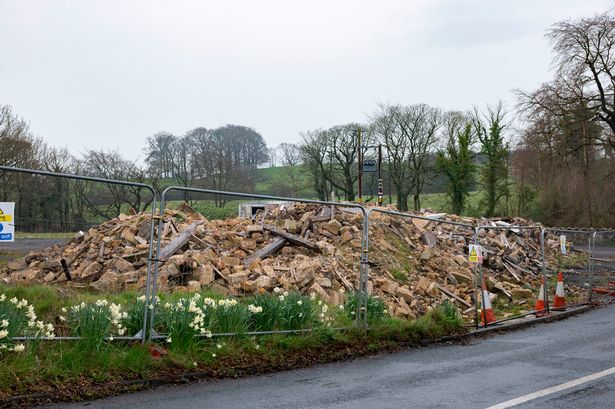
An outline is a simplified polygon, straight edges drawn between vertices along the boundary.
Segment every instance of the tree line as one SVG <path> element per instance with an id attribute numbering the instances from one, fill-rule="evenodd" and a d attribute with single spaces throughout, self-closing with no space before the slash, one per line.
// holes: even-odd
<path id="1" fill-rule="evenodd" d="M 594 16 L 556 23 L 545 33 L 552 45 L 555 72 L 552 80 L 531 91 L 516 90 L 517 104 L 513 113 L 506 111 L 501 103 L 488 107 L 482 112 L 475 108 L 469 112 L 445 112 L 425 104 L 407 105 L 380 105 L 364 124 L 353 123 L 305 132 L 296 148 L 304 170 L 309 174 L 309 184 L 321 199 L 329 199 L 331 191 L 353 201 L 357 193 L 357 132 L 362 130 L 365 145 L 382 144 L 385 149 L 384 174 L 391 184 L 399 210 L 420 209 L 423 190 L 436 178 L 443 178 L 450 211 L 460 214 L 467 210 L 467 198 L 473 188 L 481 192 L 480 214 L 489 217 L 496 215 L 529 217 L 556 225 L 585 226 L 615 226 L 615 16 L 612 10 Z M 285 164 L 289 145 L 278 150 Z M 292 186 L 296 178 L 287 177 Z"/>
<path id="2" fill-rule="evenodd" d="M 377 145 L 382 145 L 384 188 L 400 210 L 419 209 L 424 206 L 424 195 L 436 187 L 445 192 L 449 211 L 460 214 L 469 211 L 468 198 L 472 191 L 480 191 L 480 208 L 471 210 L 485 216 L 522 216 L 560 225 L 615 226 L 615 60 L 614 56 L 615 16 L 610 11 L 590 17 L 556 23 L 545 33 L 552 45 L 555 70 L 553 79 L 534 90 L 516 90 L 518 105 L 507 110 L 502 103 L 468 111 L 447 111 L 425 104 L 380 104 L 365 120 L 301 133 L 301 143 L 283 143 L 276 147 L 268 147 L 260 134 L 247 126 L 229 125 L 213 129 L 197 127 L 182 135 L 160 132 L 146 138 L 143 162 L 125 159 L 118 151 L 88 151 L 79 155 L 48 145 L 30 132 L 27 122 L 14 114 L 9 106 L 0 106 L 0 164 L 144 182 L 161 189 L 165 185 L 176 184 L 232 191 L 256 192 L 258 170 L 266 164 L 277 167 L 274 182 L 266 193 L 331 199 L 332 195 L 345 200 L 356 201 L 358 192 L 358 155 L 374 160 Z M 139 211 L 148 207 L 152 200 L 146 192 L 121 186 L 105 186 L 66 180 L 0 174 L 0 199 L 24 202 L 24 216 L 80 225 L 92 214 L 102 219 L 112 217 L 129 207 Z M 377 178 L 371 174 L 363 176 L 364 191 L 374 192 Z M 224 198 L 218 197 L 215 204 L 224 206 Z"/>
<path id="3" fill-rule="evenodd" d="M 0 164 L 7 166 L 89 176 L 115 180 L 126 180 L 151 185 L 158 191 L 169 185 L 194 186 L 219 190 L 254 191 L 255 170 L 268 160 L 268 152 L 263 137 L 251 128 L 235 125 L 227 125 L 216 129 L 196 128 L 181 136 L 175 136 L 167 132 L 160 132 L 146 138 L 144 150 L 145 158 L 143 162 L 124 158 L 118 150 L 87 150 L 81 154 L 70 153 L 67 149 L 50 146 L 31 132 L 28 123 L 13 112 L 10 106 L 0 106 L 0 145 L 7 148 L 0 151 Z M 83 229 L 131 210 L 138 212 L 148 209 L 152 202 L 151 192 L 138 187 L 46 177 L 0 171 L 0 201 L 14 201 L 19 204 L 16 208 L 18 228 L 23 231 L 71 231 Z M 216 203 L 220 206 L 224 205 L 225 197 L 215 197 Z"/>

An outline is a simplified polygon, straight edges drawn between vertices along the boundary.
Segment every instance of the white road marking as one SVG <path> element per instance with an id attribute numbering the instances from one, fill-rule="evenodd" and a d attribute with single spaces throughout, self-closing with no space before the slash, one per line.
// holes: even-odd
<path id="1" fill-rule="evenodd" d="M 526 402 L 577 386 L 609 375 L 615 374 L 615 367 L 589 375 L 555 386 L 551 387 L 510 400 L 491 406 L 485 409 L 504 409 L 516 406 Z"/>

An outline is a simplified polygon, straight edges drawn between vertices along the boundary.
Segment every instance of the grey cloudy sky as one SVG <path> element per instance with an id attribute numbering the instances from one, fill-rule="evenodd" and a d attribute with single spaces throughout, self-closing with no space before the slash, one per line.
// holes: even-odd
<path id="1" fill-rule="evenodd" d="M 196 126 L 215 127 L 229 123 L 251 126 L 263 135 L 270 145 L 299 140 L 300 131 L 366 119 L 380 101 L 407 104 L 423 102 L 447 109 L 467 109 L 502 99 L 512 105 L 514 88 L 531 89 L 550 78 L 550 48 L 543 36 L 546 29 L 555 21 L 601 12 L 613 6 L 613 0 L 480 0 L 284 1 L 254 0 L 236 1 L 74 0 L 0 0 L 0 104 L 11 104 L 15 112 L 29 121 L 33 132 L 50 143 L 81 153 L 87 148 L 117 148 L 132 160 L 141 157 L 145 137 L 163 129 L 179 135 Z"/>

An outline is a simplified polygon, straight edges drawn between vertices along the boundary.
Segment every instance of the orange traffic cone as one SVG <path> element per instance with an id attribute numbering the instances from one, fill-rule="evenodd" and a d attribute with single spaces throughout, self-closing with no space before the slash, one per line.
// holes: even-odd
<path id="1" fill-rule="evenodd" d="M 560 271 L 558 274 L 558 278 L 555 295 L 553 303 L 553 308 L 560 309 L 566 309 L 566 303 L 563 278 L 563 273 Z"/>
<path id="2" fill-rule="evenodd" d="M 544 283 L 544 278 L 541 278 L 541 284 L 537 300 L 536 299 L 535 310 L 536 314 L 535 312 L 536 317 L 546 315 L 545 302 L 544 303 L 545 298 Z"/>
<path id="3" fill-rule="evenodd" d="M 489 292 L 487 291 L 484 279 L 483 278 L 482 287 L 483 303 L 481 311 L 481 324 L 483 325 L 492 323 L 496 321 L 495 315 L 492 308 L 489 296 Z"/>

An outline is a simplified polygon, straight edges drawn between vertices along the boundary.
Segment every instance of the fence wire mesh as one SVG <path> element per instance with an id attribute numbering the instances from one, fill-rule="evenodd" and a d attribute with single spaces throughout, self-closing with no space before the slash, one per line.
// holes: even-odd
<path id="1" fill-rule="evenodd" d="M 544 253 L 546 274 L 548 278 L 548 286 L 554 292 L 550 296 L 553 300 L 558 283 L 558 276 L 561 271 L 567 303 L 574 305 L 588 302 L 590 298 L 592 277 L 590 260 L 592 248 L 592 238 L 593 232 L 586 230 L 554 227 L 545 229 L 544 237 L 545 249 Z"/>
<path id="2" fill-rule="evenodd" d="M 157 332 L 164 332 L 164 327 L 156 317 L 164 314 L 165 305 L 157 305 L 155 295 L 161 290 L 169 290 L 170 280 L 182 280 L 175 283 L 175 290 L 184 288 L 200 291 L 201 285 L 229 297 L 243 296 L 253 309 L 262 307 L 259 317 L 268 316 L 273 308 L 282 315 L 265 319 L 252 319 L 234 328 L 226 327 L 214 319 L 206 336 L 224 336 L 235 333 L 254 334 L 305 332 L 322 325 L 330 326 L 353 322 L 363 326 L 368 308 L 360 290 L 366 277 L 363 246 L 364 210 L 360 205 L 321 201 L 173 186 L 166 189 L 162 194 L 160 215 L 157 227 L 156 255 L 151 303 L 154 307 L 150 316 L 150 326 Z M 203 219 L 203 214 L 217 214 L 211 208 L 226 208 L 230 202 L 235 209 L 234 215 L 243 216 L 224 221 Z M 170 239 L 169 234 L 175 229 L 188 235 L 187 240 Z M 279 300 L 268 300 L 258 295 L 275 292 Z M 290 307 L 290 300 L 305 307 L 313 305 L 316 309 Z M 189 220 L 177 220 L 178 215 L 182 218 L 187 214 Z M 305 299 L 306 294 L 319 301 Z M 181 201 L 172 200 L 178 195 L 182 197 Z M 185 251 L 175 254 L 182 246 Z"/>
<path id="3" fill-rule="evenodd" d="M 157 192 L 146 184 L 0 166 L 0 178 L 6 182 L 0 191 L 3 200 L 16 202 L 16 227 L 22 245 L 30 238 L 58 240 L 57 244 L 74 241 L 68 255 L 58 247 L 51 259 L 30 259 L 35 265 L 16 266 L 10 273 L 36 274 L 43 282 L 70 281 L 72 287 L 100 291 L 140 290 L 144 296 L 134 304 L 133 333 L 106 339 L 129 340 L 166 339 L 171 320 L 163 311 L 165 304 L 177 304 L 184 298 L 188 310 L 193 302 L 202 307 L 218 293 L 228 296 L 221 305 L 232 308 L 235 297 L 248 297 L 234 323 L 216 321 L 216 314 L 199 316 L 209 326 L 207 331 L 196 336 L 256 335 L 309 332 L 323 324 L 344 329 L 351 325 L 367 327 L 370 317 L 388 310 L 391 315 L 413 319 L 447 299 L 478 327 L 486 317 L 482 310 L 488 297 L 496 318 L 494 323 L 535 313 L 541 283 L 544 278 L 544 308 L 547 312 L 557 286 L 557 272 L 562 271 L 570 304 L 609 299 L 615 294 L 615 233 L 611 231 L 588 231 L 532 226 L 512 226 L 498 221 L 483 226 L 435 217 L 428 217 L 355 204 L 171 186 L 162 193 L 160 208 L 156 207 Z M 321 302 L 316 311 L 297 308 L 288 313 L 284 325 L 277 318 L 258 323 L 243 311 L 260 308 L 258 297 L 277 288 L 278 296 L 302 306 L 302 296 L 314 293 Z M 117 259 L 129 259 L 131 274 L 114 272 L 121 278 L 105 289 L 93 287 L 89 275 L 103 276 L 117 269 Z M 117 232 L 112 226 L 118 215 L 134 212 L 138 223 L 126 233 L 119 222 Z M 131 242 L 117 246 L 91 228 L 101 225 L 112 229 L 115 239 Z M 60 325 L 54 339 L 75 340 L 80 338 Z M 473 265 L 468 258 L 474 245 L 482 246 L 482 259 Z M 2 244 L 0 255 L 14 257 L 8 245 Z M 345 306 L 325 315 L 327 306 Z M 387 304 L 376 304 L 369 295 L 375 295 Z M 314 321 L 298 319 L 308 312 Z M 284 263 L 276 261 L 272 254 L 285 258 Z M 198 299 L 181 294 L 198 293 Z M 88 256 L 81 261 L 76 253 Z"/>
<path id="4" fill-rule="evenodd" d="M 541 227 L 535 226 L 518 226 L 495 222 L 477 227 L 477 242 L 481 247 L 483 260 L 478 263 L 477 286 L 481 287 L 481 304 L 480 319 L 481 325 L 487 327 L 492 324 L 523 317 L 535 313 L 535 308 L 544 274 L 542 268 Z M 543 299 L 546 305 L 542 309 L 546 310 L 547 300 Z M 492 313 L 488 312 L 490 306 Z"/>
<path id="5" fill-rule="evenodd" d="M 476 313 L 475 293 L 472 268 L 468 260 L 468 247 L 474 240 L 474 227 L 469 224 L 433 217 L 415 215 L 374 207 L 368 210 L 370 244 L 369 249 L 370 279 L 367 292 L 385 298 L 392 316 L 414 319 L 446 300 L 454 304 L 467 320 Z"/>
<path id="6" fill-rule="evenodd" d="M 591 270 L 590 281 L 590 285 L 592 292 L 590 293 L 591 301 L 598 302 L 611 302 L 615 301 L 615 231 L 597 231 L 592 234 L 591 262 L 590 263 Z"/>
<path id="7" fill-rule="evenodd" d="M 9 254 L 14 261 L 6 265 L 5 280 L 13 284 L 52 283 L 63 283 L 67 288 L 107 294 L 129 289 L 142 291 L 144 300 L 149 299 L 154 230 L 151 222 L 156 210 L 156 192 L 150 185 L 133 182 L 0 166 L 0 178 L 7 182 L 2 184 L 2 200 L 15 203 L 15 228 L 19 239 L 15 242 L 0 244 L 3 254 Z M 145 211 L 149 209 L 152 214 L 142 220 L 146 225 L 141 243 L 131 243 L 127 248 L 135 249 L 131 245 L 141 246 L 142 257 L 129 263 L 122 258 L 128 256 L 123 248 L 111 244 L 109 240 L 92 227 L 100 225 L 120 224 L 119 213 Z M 147 302 L 137 311 L 139 326 L 132 328 L 134 334 L 116 336 L 115 339 L 146 339 L 145 324 L 149 310 Z M 53 333 L 36 339 L 74 340 L 82 337 L 74 333 L 62 322 L 58 322 Z M 131 266 L 134 283 L 123 280 L 127 275 L 118 274 L 116 261 L 118 257 Z M 14 340 L 25 339 L 30 337 L 18 335 Z M 28 253 L 25 257 L 14 260 L 23 253 Z M 110 204 L 111 196 L 115 200 Z"/>

